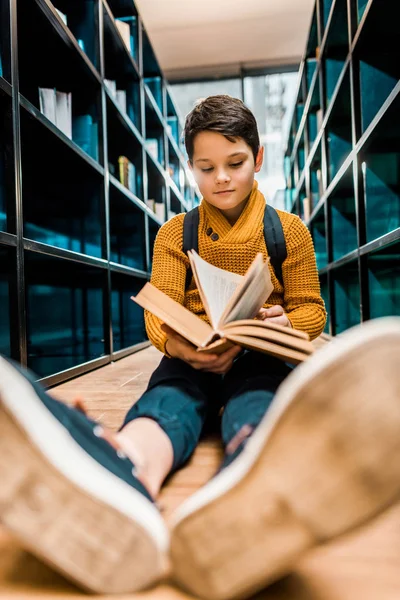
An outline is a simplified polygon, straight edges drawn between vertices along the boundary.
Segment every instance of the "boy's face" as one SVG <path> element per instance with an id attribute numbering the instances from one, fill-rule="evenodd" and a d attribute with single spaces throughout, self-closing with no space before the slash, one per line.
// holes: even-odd
<path id="1" fill-rule="evenodd" d="M 205 200 L 219 209 L 229 215 L 243 208 L 252 189 L 255 173 L 260 171 L 263 159 L 263 150 L 261 146 L 255 163 L 252 150 L 242 138 L 236 138 L 236 142 L 230 142 L 222 134 L 210 131 L 204 131 L 196 135 L 194 143 L 193 163 L 189 164 L 202 195 Z"/>

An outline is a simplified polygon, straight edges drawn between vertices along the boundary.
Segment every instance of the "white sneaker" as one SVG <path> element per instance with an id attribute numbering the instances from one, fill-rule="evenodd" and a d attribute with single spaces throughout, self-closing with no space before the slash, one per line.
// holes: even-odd
<path id="1" fill-rule="evenodd" d="M 175 580 L 183 587 L 202 598 L 217 600 L 247 597 L 290 571 L 305 551 L 363 523 L 389 506 L 400 494 L 400 317 L 378 319 L 356 327 L 334 340 L 297 368 L 282 384 L 272 406 L 238 458 L 183 504 L 174 515 L 171 550 Z"/>
<path id="2" fill-rule="evenodd" d="M 125 593 L 140 590 L 156 582 L 164 573 L 165 557 L 169 544 L 169 536 L 163 520 L 146 489 L 135 476 L 133 464 L 102 438 L 102 428 L 79 411 L 54 400 L 31 375 L 16 365 L 0 357 L 0 519 L 7 529 L 18 538 L 23 546 L 87 590 L 102 593 Z"/>

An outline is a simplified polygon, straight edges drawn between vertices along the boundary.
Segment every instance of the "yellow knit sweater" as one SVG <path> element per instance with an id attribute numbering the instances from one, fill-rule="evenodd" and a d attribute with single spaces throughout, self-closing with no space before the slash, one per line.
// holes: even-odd
<path id="1" fill-rule="evenodd" d="M 287 257 L 283 264 L 283 275 L 284 287 L 279 283 L 271 265 L 270 268 L 274 290 L 264 306 L 269 307 L 275 304 L 282 305 L 294 328 L 307 332 L 312 339 L 318 336 L 324 328 L 326 317 L 324 303 L 320 295 L 319 281 L 312 239 L 307 228 L 298 216 L 278 210 L 282 225 L 286 243 Z M 264 225 L 263 220 L 265 200 L 255 181 L 252 191 L 244 210 L 235 224 L 231 226 L 220 210 L 203 200 L 199 208 L 199 254 L 206 261 L 220 268 L 239 274 L 244 275 L 258 252 L 262 253 L 265 259 L 268 255 L 264 238 Z M 184 214 L 178 214 L 160 228 L 155 242 L 151 282 L 162 291 L 200 317 L 208 321 L 198 290 L 193 279 L 185 294 L 186 269 L 189 263 L 187 255 L 182 251 Z M 161 351 L 165 353 L 166 336 L 160 327 L 161 321 L 146 310 L 145 317 L 147 334 L 152 343 Z M 210 229 L 219 236 L 215 242 L 206 232 Z"/>

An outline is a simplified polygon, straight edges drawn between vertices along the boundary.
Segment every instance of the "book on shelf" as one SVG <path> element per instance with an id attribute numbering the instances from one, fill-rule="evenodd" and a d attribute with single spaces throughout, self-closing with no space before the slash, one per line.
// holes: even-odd
<path id="1" fill-rule="evenodd" d="M 311 202 L 310 198 L 306 197 L 303 200 L 303 220 L 305 221 L 309 221 L 311 214 Z"/>
<path id="2" fill-rule="evenodd" d="M 58 91 L 54 88 L 39 88 L 39 104 L 40 110 L 44 116 L 60 129 L 68 137 L 72 140 L 72 100 L 71 93 L 62 92 Z"/>
<path id="3" fill-rule="evenodd" d="M 126 91 L 117 89 L 115 94 L 115 98 L 116 102 L 122 111 L 126 113 L 127 111 L 127 102 Z"/>
<path id="4" fill-rule="evenodd" d="M 164 222 L 165 218 L 165 206 L 163 202 L 155 202 L 154 205 L 154 211 L 156 215 L 160 221 Z"/>
<path id="5" fill-rule="evenodd" d="M 119 171 L 119 180 L 122 185 L 128 189 L 134 194 L 136 195 L 136 168 L 134 164 L 130 162 L 128 158 L 124 156 L 120 156 L 118 159 Z"/>
<path id="6" fill-rule="evenodd" d="M 56 126 L 56 92 L 55 88 L 39 88 L 39 105 L 41 113 L 49 120 Z"/>
<path id="7" fill-rule="evenodd" d="M 67 15 L 59 10 L 60 9 L 55 8 L 55 9 L 59 16 L 66 26 L 68 25 L 67 19 Z"/>
<path id="8" fill-rule="evenodd" d="M 57 126 L 68 138 L 72 139 L 72 112 L 71 97 L 71 93 L 67 93 L 56 91 L 56 122 Z"/>
<path id="9" fill-rule="evenodd" d="M 205 310 L 209 320 L 209 324 L 148 282 L 136 296 L 130 297 L 139 305 L 153 314 L 194 345 L 199 352 L 219 354 L 236 344 L 246 348 L 270 354 L 290 363 L 297 364 L 303 361 L 314 352 L 314 348 L 306 333 L 266 321 L 255 319 L 260 309 L 268 299 L 273 290 L 268 261 L 264 262 L 261 252 L 257 255 L 244 276 L 226 271 L 208 263 L 192 250 L 188 254 L 194 278 Z"/>
<path id="10" fill-rule="evenodd" d="M 116 19 L 115 21 L 117 29 L 118 29 L 122 39 L 129 53 L 131 54 L 131 31 L 130 24 L 129 22 L 125 22 L 119 19 Z"/>
<path id="11" fill-rule="evenodd" d="M 104 79 L 104 82 L 108 89 L 111 95 L 115 98 L 116 96 L 116 80 Z"/>
<path id="12" fill-rule="evenodd" d="M 158 161 L 158 140 L 155 138 L 147 138 L 145 141 L 145 146 L 151 156 L 157 161 Z"/>
<path id="13" fill-rule="evenodd" d="M 145 200 L 145 204 L 154 212 L 155 212 L 155 205 L 156 203 L 154 199 L 150 198 L 149 198 Z"/>
<path id="14" fill-rule="evenodd" d="M 79 147 L 96 160 L 98 160 L 98 125 L 90 114 L 84 115 L 76 115 L 73 120 L 72 125 L 72 139 Z"/>

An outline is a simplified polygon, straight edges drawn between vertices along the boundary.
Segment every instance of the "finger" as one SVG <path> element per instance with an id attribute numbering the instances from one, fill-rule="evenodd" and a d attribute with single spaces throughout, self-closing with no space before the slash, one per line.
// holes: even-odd
<path id="1" fill-rule="evenodd" d="M 288 320 L 286 316 L 284 315 L 282 316 L 276 317 L 272 317 L 265 319 L 269 322 L 270 322 L 281 325 L 286 326 L 288 325 Z"/>
<path id="2" fill-rule="evenodd" d="M 230 360 L 234 358 L 240 353 L 242 349 L 241 346 L 235 345 L 234 346 L 230 348 L 220 355 L 220 358 L 223 359 Z"/>
<path id="3" fill-rule="evenodd" d="M 263 308 L 261 308 L 256 316 L 256 319 L 263 320 L 267 315 L 267 309 Z"/>
<path id="4" fill-rule="evenodd" d="M 207 364 L 211 364 L 218 360 L 219 356 L 215 354 L 210 354 L 199 352 L 196 349 L 194 352 L 193 361 L 194 363 L 198 363 L 202 365 Z"/>
<path id="5" fill-rule="evenodd" d="M 284 310 L 282 306 L 280 305 L 275 305 L 266 309 L 265 310 L 265 314 L 267 318 L 273 317 L 280 316 L 284 314 Z"/>

